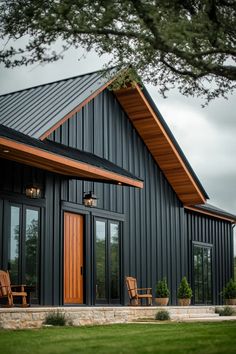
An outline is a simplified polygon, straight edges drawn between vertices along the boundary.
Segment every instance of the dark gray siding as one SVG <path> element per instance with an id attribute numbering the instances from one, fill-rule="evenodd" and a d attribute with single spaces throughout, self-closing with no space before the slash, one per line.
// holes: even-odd
<path id="1" fill-rule="evenodd" d="M 123 233 L 124 266 L 123 275 L 132 275 L 138 278 L 140 287 L 152 286 L 154 290 L 156 281 L 165 275 L 172 290 L 171 302 L 176 303 L 176 289 L 181 276 L 186 274 L 187 258 L 186 248 L 183 242 L 184 225 L 183 221 L 184 211 L 180 202 L 140 137 L 121 108 L 113 94 L 107 90 L 97 97 L 71 119 L 66 122 L 51 135 L 50 139 L 64 144 L 91 152 L 111 161 L 133 173 L 144 180 L 145 189 L 139 190 L 134 188 L 79 181 L 63 181 L 61 191 L 61 196 L 64 201 L 77 204 L 82 204 L 83 193 L 93 189 L 99 199 L 98 208 L 107 210 L 107 213 L 111 212 L 120 214 L 124 214 L 125 219 Z"/>
<path id="2" fill-rule="evenodd" d="M 233 231 L 231 223 L 220 220 L 216 218 L 211 218 L 192 212 L 186 211 L 186 231 L 185 235 L 189 250 L 189 278 L 192 282 L 191 261 L 192 245 L 194 241 L 210 244 L 213 246 L 212 262 L 213 262 L 212 272 L 213 278 L 213 303 L 218 304 L 222 303 L 222 299 L 221 292 L 226 283 L 233 275 Z"/>
<path id="3" fill-rule="evenodd" d="M 123 221 L 123 243 L 122 274 L 137 276 L 139 287 L 152 287 L 154 292 L 156 281 L 166 275 L 171 292 L 171 304 L 175 304 L 177 287 L 182 276 L 187 275 L 191 281 L 191 245 L 193 240 L 202 242 L 213 243 L 214 249 L 214 261 L 216 278 L 214 301 L 219 302 L 219 292 L 227 279 L 232 275 L 232 230 L 229 223 L 199 216 L 187 212 L 186 216 L 182 205 L 148 150 L 111 92 L 105 91 L 92 101 L 77 114 L 55 131 L 50 138 L 58 142 L 94 153 L 115 163 L 144 180 L 144 189 L 140 190 L 132 187 L 125 187 L 106 184 L 72 180 L 13 162 L 0 159 L 0 223 L 3 216 L 4 221 L 0 229 L 0 267 L 7 267 L 7 234 L 4 228 L 9 221 L 4 214 L 6 209 L 2 207 L 10 201 L 29 204 L 38 203 L 42 208 L 41 259 L 41 304 L 62 305 L 63 271 L 63 210 L 81 213 L 85 216 L 85 267 L 86 277 L 85 302 L 89 305 L 94 303 L 95 290 L 93 272 L 93 219 L 95 215 Z M 25 185 L 34 182 L 41 183 L 44 191 L 43 200 L 33 201 L 24 197 Z M 83 193 L 93 189 L 99 199 L 97 208 L 91 209 L 83 207 L 82 202 Z M 127 290 L 123 287 L 125 298 L 123 303 L 127 304 Z"/>

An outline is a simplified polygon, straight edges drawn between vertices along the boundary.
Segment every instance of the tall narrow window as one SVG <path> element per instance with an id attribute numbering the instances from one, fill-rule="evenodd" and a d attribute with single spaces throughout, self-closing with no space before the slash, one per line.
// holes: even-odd
<path id="1" fill-rule="evenodd" d="M 39 214 L 38 210 L 33 210 L 27 208 L 25 218 L 26 216 L 25 237 L 25 283 L 32 287 L 32 291 L 31 296 L 34 300 L 38 298 L 38 270 L 39 266 L 38 262 L 39 256 L 38 242 L 39 236 Z"/>
<path id="2" fill-rule="evenodd" d="M 20 241 L 20 207 L 15 206 L 11 206 L 10 209 L 10 235 L 9 254 L 9 258 L 8 267 L 11 275 L 11 279 L 12 283 L 18 284 L 19 280 L 19 263 Z"/>
<path id="3" fill-rule="evenodd" d="M 212 303 L 212 248 L 202 245 L 194 244 L 193 249 L 193 266 L 194 288 L 194 300 L 195 304 L 208 304 Z"/>
<path id="4" fill-rule="evenodd" d="M 96 299 L 106 301 L 106 247 L 106 222 L 97 220 L 96 223 Z"/>
<path id="5" fill-rule="evenodd" d="M 19 204 L 20 205 L 10 205 L 10 222 L 9 233 L 10 231 L 8 254 L 8 267 L 10 274 L 12 284 L 24 284 L 30 288 L 31 298 L 31 302 L 36 303 L 39 301 L 39 226 L 39 208 L 30 207 Z"/>
<path id="6" fill-rule="evenodd" d="M 110 222 L 110 257 L 111 285 L 111 299 L 119 299 L 120 295 L 120 274 L 119 270 L 120 266 L 119 253 L 120 255 L 119 246 L 119 225 L 118 223 Z"/>
<path id="7" fill-rule="evenodd" d="M 95 237 L 96 281 L 96 303 L 120 303 L 120 223 L 115 221 L 104 219 L 95 219 Z"/>

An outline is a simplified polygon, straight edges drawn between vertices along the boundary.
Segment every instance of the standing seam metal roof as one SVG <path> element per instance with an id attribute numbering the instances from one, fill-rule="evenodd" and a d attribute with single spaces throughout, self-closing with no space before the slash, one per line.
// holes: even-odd
<path id="1" fill-rule="evenodd" d="M 106 72 L 102 71 L 92 73 L 34 87 L 16 92 L 11 93 L 0 96 L 0 124 L 35 138 L 39 138 L 42 135 L 62 118 L 72 111 L 73 109 L 106 84 L 114 76 L 117 71 L 114 67 Z"/>
<path id="2" fill-rule="evenodd" d="M 37 139 L 39 138 L 69 113 L 106 84 L 118 74 L 117 68 L 111 68 L 111 69 L 94 72 L 61 80 L 11 93 L 0 96 L 0 124 Z M 168 135 L 176 147 L 187 168 L 206 198 L 208 198 L 208 196 L 179 146 L 146 89 L 143 87 L 144 93 L 162 124 Z"/>

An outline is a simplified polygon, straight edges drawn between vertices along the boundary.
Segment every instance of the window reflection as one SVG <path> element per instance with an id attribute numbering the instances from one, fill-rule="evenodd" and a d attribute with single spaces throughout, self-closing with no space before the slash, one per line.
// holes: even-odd
<path id="1" fill-rule="evenodd" d="M 38 298 L 38 249 L 39 227 L 39 216 L 37 210 L 26 209 L 26 224 L 25 247 L 25 279 L 26 285 L 32 286 L 33 290 L 31 294 L 32 298 Z"/>
<path id="2" fill-rule="evenodd" d="M 197 246 L 195 244 L 193 249 L 194 275 L 194 298 L 195 304 L 210 304 L 212 301 L 212 251 L 210 247 Z"/>
<path id="3" fill-rule="evenodd" d="M 18 284 L 19 280 L 19 248 L 20 226 L 20 208 L 15 206 L 11 206 L 10 211 L 10 246 L 9 265 L 9 269 L 11 277 L 11 280 L 13 284 Z"/>
<path id="4" fill-rule="evenodd" d="M 105 299 L 106 297 L 105 271 L 106 241 L 106 226 L 105 222 L 101 221 L 96 221 L 96 295 L 97 299 Z"/>
<path id="5" fill-rule="evenodd" d="M 96 301 L 99 303 L 120 303 L 120 248 L 119 239 L 120 237 L 119 222 L 114 222 L 110 220 L 105 219 L 103 220 L 95 220 L 95 228 L 96 244 L 95 248 L 96 254 Z"/>

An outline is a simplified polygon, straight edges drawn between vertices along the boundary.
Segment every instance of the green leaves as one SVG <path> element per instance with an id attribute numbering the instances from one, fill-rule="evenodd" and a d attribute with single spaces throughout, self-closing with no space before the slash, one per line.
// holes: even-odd
<path id="1" fill-rule="evenodd" d="M 168 298 L 170 293 L 168 287 L 166 278 L 165 278 L 162 280 L 158 281 L 156 288 L 156 297 L 159 298 Z"/>
<path id="2" fill-rule="evenodd" d="M 184 95 L 201 96 L 205 97 L 207 101 L 219 96 L 225 96 L 236 88 L 236 11 L 234 2 L 217 0 L 213 1 L 209 0 L 200 1 L 196 0 L 177 0 L 168 2 L 164 0 L 155 1 L 151 0 L 95 0 L 18 0 L 0 2 L 0 36 L 14 41 L 14 48 L 20 47 L 21 53 L 17 50 L 11 50 L 8 45 L 0 49 L 0 61 L 7 66 L 27 65 L 36 62 L 51 62 L 59 59 L 61 55 L 53 53 L 54 45 L 58 40 L 63 40 L 63 44 L 67 49 L 72 45 L 77 48 L 82 47 L 89 51 L 92 47 L 100 55 L 108 53 L 112 56 L 111 65 L 118 65 L 122 67 L 132 66 L 142 78 L 143 82 L 150 82 L 158 86 L 159 90 L 163 95 L 174 86 Z M 17 44 L 23 38 L 27 45 Z"/>
<path id="3" fill-rule="evenodd" d="M 187 278 L 185 277 L 183 277 L 181 281 L 180 285 L 178 289 L 177 296 L 180 299 L 190 299 L 192 296 L 192 291 L 190 286 L 187 281 Z"/>
<path id="4" fill-rule="evenodd" d="M 236 282 L 232 279 L 230 279 L 230 280 L 226 285 L 222 292 L 224 300 L 225 299 L 236 299 Z"/>

